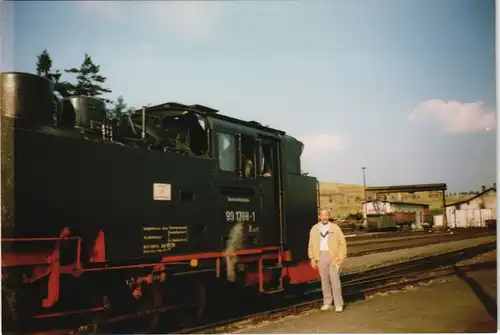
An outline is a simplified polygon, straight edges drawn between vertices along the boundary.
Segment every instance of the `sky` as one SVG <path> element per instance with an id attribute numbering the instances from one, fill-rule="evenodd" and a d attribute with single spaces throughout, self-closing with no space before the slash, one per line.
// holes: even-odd
<path id="1" fill-rule="evenodd" d="M 496 147 L 495 6 L 493 0 L 371 0 L 257 1 L 167 1 L 163 2 L 31 1 L 0 3 L 2 19 L 0 25 L 3 32 L 1 57 L 2 71 L 35 72 L 36 55 L 47 48 L 57 70 L 78 66 L 87 52 L 99 66 L 115 99 L 121 94 L 128 104 L 135 107 L 172 101 L 188 104 L 201 104 L 218 109 L 220 113 L 246 120 L 254 120 L 284 131 L 304 142 L 303 169 L 323 181 L 363 184 L 362 166 L 366 166 L 366 179 L 369 186 L 446 182 L 451 192 L 477 190 L 496 181 Z"/>

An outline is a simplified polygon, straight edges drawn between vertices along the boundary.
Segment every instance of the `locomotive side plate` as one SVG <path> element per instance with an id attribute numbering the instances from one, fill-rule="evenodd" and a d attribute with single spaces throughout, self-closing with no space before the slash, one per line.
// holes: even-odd
<path id="1" fill-rule="evenodd" d="M 171 201 L 171 184 L 159 183 L 153 183 L 153 198 L 154 200 L 163 201 Z"/>
<path id="2" fill-rule="evenodd" d="M 188 226 L 143 226 L 143 237 L 144 241 L 143 246 L 143 254 L 162 253 L 170 251 L 175 248 L 180 244 L 187 243 L 188 241 Z"/>

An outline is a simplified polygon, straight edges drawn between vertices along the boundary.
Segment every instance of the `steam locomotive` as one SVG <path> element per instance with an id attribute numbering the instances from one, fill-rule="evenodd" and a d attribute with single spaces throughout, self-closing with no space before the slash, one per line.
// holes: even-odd
<path id="1" fill-rule="evenodd" d="M 304 144 L 282 131 L 226 116 L 209 107 L 168 102 L 143 108 L 117 119 L 108 117 L 104 101 L 90 97 L 56 98 L 51 80 L 29 73 L 10 72 L 0 74 L 2 131 L 2 293 L 4 331 L 20 332 L 36 320 L 64 320 L 77 316 L 94 321 L 96 315 L 137 317 L 146 306 L 151 315 L 150 324 L 157 322 L 157 312 L 173 309 L 176 305 L 191 306 L 193 314 L 200 315 L 204 312 L 209 284 L 231 282 L 262 295 L 280 292 L 295 284 L 316 280 L 319 275 L 307 265 L 307 236 L 311 225 L 316 221 L 319 201 L 319 187 L 316 178 L 302 174 L 300 158 Z"/>

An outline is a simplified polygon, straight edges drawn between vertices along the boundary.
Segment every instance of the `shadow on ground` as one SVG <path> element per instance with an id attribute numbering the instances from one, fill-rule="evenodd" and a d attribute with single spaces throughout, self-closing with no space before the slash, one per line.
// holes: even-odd
<path id="1" fill-rule="evenodd" d="M 497 321 L 498 321 L 497 316 L 497 305 L 496 300 L 488 295 L 481 285 L 476 282 L 473 278 L 469 277 L 462 271 L 458 267 L 454 266 L 454 271 L 457 277 L 466 283 L 471 289 L 476 296 L 480 301 L 489 315 Z"/>

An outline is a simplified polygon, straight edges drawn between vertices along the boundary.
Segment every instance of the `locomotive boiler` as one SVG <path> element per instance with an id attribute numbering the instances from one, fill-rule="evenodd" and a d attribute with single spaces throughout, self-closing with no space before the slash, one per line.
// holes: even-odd
<path id="1" fill-rule="evenodd" d="M 302 143 L 280 130 L 226 116 L 207 106 L 165 103 L 141 109 L 117 119 L 108 118 L 104 102 L 92 97 L 55 98 L 51 81 L 37 75 L 12 72 L 0 74 L 2 129 L 2 296 L 4 330 L 19 333 L 36 324 L 43 329 L 47 320 L 57 320 L 59 327 L 79 317 L 78 323 L 92 322 L 98 317 L 112 318 L 137 317 L 146 308 L 151 315 L 147 326 L 157 323 L 156 312 L 164 312 L 177 306 L 188 306 L 195 315 L 201 315 L 206 305 L 207 287 L 230 281 L 261 294 L 270 294 L 287 289 L 290 285 L 316 280 L 318 274 L 307 265 L 307 233 L 317 218 L 319 190 L 317 179 L 301 174 Z"/>

